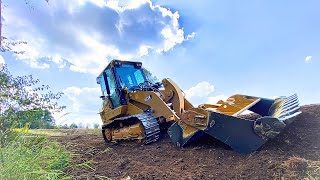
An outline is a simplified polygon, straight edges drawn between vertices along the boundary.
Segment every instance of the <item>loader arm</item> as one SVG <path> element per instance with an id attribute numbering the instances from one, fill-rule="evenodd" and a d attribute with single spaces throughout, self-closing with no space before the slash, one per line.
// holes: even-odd
<path id="1" fill-rule="evenodd" d="M 167 122 L 173 121 L 175 122 L 179 120 L 182 113 L 189 109 L 193 108 L 193 106 L 184 96 L 182 91 L 174 81 L 168 78 L 162 80 L 162 84 L 164 89 L 159 92 L 149 91 L 138 91 L 129 93 L 129 97 L 128 99 L 130 103 L 134 104 L 139 107 L 145 106 L 144 110 L 145 109 L 151 109 L 153 114 L 156 118 L 163 117 L 165 118 Z"/>
<path id="2" fill-rule="evenodd" d="M 163 117 L 167 120 L 165 121 L 177 121 L 180 119 L 174 111 L 168 106 L 167 105 L 156 92 L 150 91 L 136 91 L 138 92 L 133 92 L 129 94 L 129 102 L 138 106 L 147 105 L 148 108 L 145 110 L 150 110 L 154 117 L 159 118 L 159 117 Z"/>
<path id="3" fill-rule="evenodd" d="M 167 103 L 172 103 L 172 107 L 175 113 L 179 116 L 186 110 L 187 110 L 193 107 L 193 106 L 184 96 L 182 91 L 178 85 L 175 82 L 168 78 L 162 80 L 162 83 L 165 89 L 166 90 L 162 90 L 162 94 L 163 93 L 165 97 L 164 101 Z"/>

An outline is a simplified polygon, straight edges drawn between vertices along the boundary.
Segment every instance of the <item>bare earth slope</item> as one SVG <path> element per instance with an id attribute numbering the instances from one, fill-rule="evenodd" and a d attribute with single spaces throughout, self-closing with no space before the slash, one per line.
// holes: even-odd
<path id="1" fill-rule="evenodd" d="M 72 135 L 51 137 L 63 144 L 71 151 L 75 153 L 74 163 L 85 162 L 91 160 L 93 168 L 87 168 L 83 164 L 83 168 L 69 168 L 67 171 L 75 177 L 81 179 L 96 179 L 108 177 L 113 179 L 128 178 L 128 176 L 132 179 L 272 179 L 277 178 L 294 179 L 308 176 L 308 165 L 319 162 L 320 158 L 320 105 L 310 105 L 301 107 L 302 113 L 286 130 L 273 140 L 268 142 L 258 151 L 249 155 L 241 155 L 231 150 L 223 144 L 209 137 L 197 142 L 195 142 L 182 149 L 178 148 L 171 143 L 169 138 L 166 134 L 157 142 L 150 145 L 140 146 L 133 142 L 124 142 L 117 145 L 106 145 L 103 140 L 100 134 L 90 134 L 77 130 L 71 133 Z M 312 177 L 318 179 L 320 178 L 317 174 Z"/>

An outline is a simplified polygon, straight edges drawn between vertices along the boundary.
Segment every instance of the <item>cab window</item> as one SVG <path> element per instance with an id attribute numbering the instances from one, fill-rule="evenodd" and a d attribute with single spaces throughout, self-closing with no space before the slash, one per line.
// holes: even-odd
<path id="1" fill-rule="evenodd" d="M 137 88 L 141 82 L 142 83 L 145 82 L 145 78 L 141 69 L 142 68 L 137 68 L 133 66 L 135 65 L 129 64 L 123 64 L 119 67 L 116 67 L 116 73 L 118 77 L 121 88 L 125 88 L 126 86 L 130 91 L 130 89 Z"/>
<path id="2" fill-rule="evenodd" d="M 115 107 L 116 107 L 120 105 L 120 100 L 119 96 L 116 91 L 116 88 L 115 79 L 112 74 L 110 69 L 107 69 L 105 73 L 106 73 L 106 75 L 109 87 L 110 93 L 110 98 L 112 102 L 114 108 Z"/>

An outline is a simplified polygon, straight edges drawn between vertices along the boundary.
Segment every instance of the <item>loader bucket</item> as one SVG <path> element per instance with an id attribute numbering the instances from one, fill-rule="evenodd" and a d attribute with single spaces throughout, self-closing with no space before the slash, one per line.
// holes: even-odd
<path id="1" fill-rule="evenodd" d="M 242 96 L 248 99 L 253 99 L 256 101 L 247 109 L 260 115 L 261 117 L 254 120 L 247 119 L 242 117 L 229 115 L 219 112 L 209 111 L 207 119 L 208 120 L 207 127 L 202 131 L 226 144 L 238 153 L 245 154 L 255 151 L 263 145 L 267 141 L 275 137 L 300 114 L 299 107 L 298 98 L 296 94 L 291 96 L 278 98 L 274 100 L 249 96 Z M 194 132 L 188 133 L 184 132 L 188 125 L 187 125 L 181 121 L 175 123 L 169 128 L 168 132 L 172 140 L 175 144 L 183 146 L 202 129 Z"/>

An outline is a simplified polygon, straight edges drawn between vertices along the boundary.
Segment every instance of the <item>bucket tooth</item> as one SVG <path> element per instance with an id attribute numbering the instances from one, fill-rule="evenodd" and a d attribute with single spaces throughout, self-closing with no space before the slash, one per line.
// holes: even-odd
<path id="1" fill-rule="evenodd" d="M 280 116 L 279 120 L 285 122 L 287 124 L 289 124 L 294 121 L 295 117 L 296 117 L 300 114 L 302 113 L 299 111 L 297 112 L 296 112 L 293 114 L 287 116 L 281 117 Z"/>
<path id="2" fill-rule="evenodd" d="M 281 112 L 283 112 L 287 110 L 293 109 L 294 108 L 299 107 L 299 102 L 297 101 L 295 102 L 293 102 L 289 104 L 284 105 L 283 107 L 282 105 L 282 109 Z"/>
<path id="3" fill-rule="evenodd" d="M 283 102 L 282 106 L 276 107 L 272 107 L 274 112 L 280 112 L 272 114 L 275 117 L 279 119 L 279 121 L 285 122 L 287 124 L 291 123 L 295 118 L 297 116 L 302 113 L 299 111 L 300 107 L 299 102 L 297 94 L 294 94 L 294 95 L 287 97 L 283 97 L 278 99 Z"/>
<path id="4" fill-rule="evenodd" d="M 282 112 L 279 116 L 279 118 L 283 117 L 288 116 L 295 113 L 295 112 L 299 111 L 299 108 L 301 107 L 297 106 L 291 109 L 288 109 L 284 111 L 282 111 Z"/>

